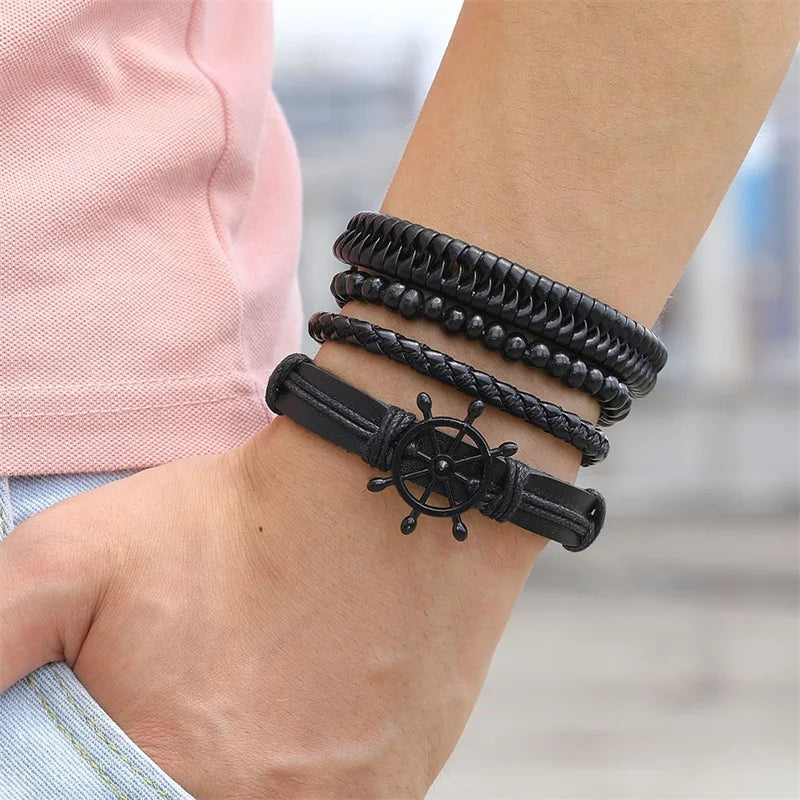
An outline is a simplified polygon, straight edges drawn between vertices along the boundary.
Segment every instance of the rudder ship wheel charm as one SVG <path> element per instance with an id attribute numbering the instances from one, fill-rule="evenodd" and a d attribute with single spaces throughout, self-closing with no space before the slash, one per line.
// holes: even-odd
<path id="1" fill-rule="evenodd" d="M 484 412 L 484 403 L 478 399 L 471 402 L 464 420 L 458 420 L 452 417 L 434 417 L 431 412 L 432 402 L 429 394 L 421 393 L 417 396 L 417 404 L 423 415 L 423 420 L 414 423 L 398 441 L 394 451 L 391 477 L 375 477 L 367 483 L 369 491 L 378 492 L 393 484 L 401 497 L 411 508 L 411 512 L 401 521 L 401 531 L 408 535 L 416 529 L 418 516 L 452 517 L 452 534 L 457 541 L 464 541 L 469 533 L 460 515 L 480 502 L 485 494 L 491 479 L 494 458 L 514 456 L 518 448 L 514 442 L 506 442 L 491 450 L 485 439 L 472 423 Z M 466 440 L 479 453 L 459 458 L 457 452 L 459 444 Z M 436 431 L 440 429 L 455 433 L 446 450 Z M 448 499 L 445 505 L 436 505 L 429 500 L 434 491 Z M 409 484 L 417 486 L 422 491 L 415 495 Z"/>

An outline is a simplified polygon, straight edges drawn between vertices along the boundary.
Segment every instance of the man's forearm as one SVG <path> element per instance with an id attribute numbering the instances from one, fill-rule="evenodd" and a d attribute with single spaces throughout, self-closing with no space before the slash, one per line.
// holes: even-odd
<path id="1" fill-rule="evenodd" d="M 612 3 L 608 2 L 482 2 L 468 2 L 385 200 L 383 210 L 470 241 L 591 294 L 649 325 L 655 320 L 722 197 L 768 109 L 797 43 L 797 5 L 793 2 Z M 324 554 L 324 566 L 359 586 L 352 603 L 374 603 L 378 617 L 386 615 L 386 654 L 394 643 L 419 664 L 413 693 L 405 689 L 405 714 L 418 728 L 405 758 L 431 778 L 455 743 L 484 674 L 517 595 L 543 543 L 537 536 L 469 514 L 470 538 L 462 547 L 431 519 L 411 537 L 401 537 L 397 527 L 407 508 L 393 492 L 375 496 L 363 490 L 375 470 L 284 419 L 279 419 L 248 446 L 255 487 L 269 485 L 292 511 L 292 524 L 306 529 L 307 541 L 288 543 L 300 563 L 312 545 Z M 472 343 L 365 304 L 351 304 L 345 312 L 406 333 L 587 418 L 597 418 L 595 401 L 517 363 L 507 363 Z M 418 391 L 432 394 L 437 412 L 461 417 L 470 399 L 406 368 L 345 345 L 328 344 L 316 358 L 319 364 L 384 401 L 412 409 Z M 489 441 L 517 440 L 522 460 L 566 479 L 575 478 L 579 455 L 566 445 L 494 409 L 487 409 L 479 424 Z M 366 644 L 354 632 L 353 651 Z M 341 652 L 343 666 L 353 654 Z"/>
<path id="2" fill-rule="evenodd" d="M 752 142 L 797 47 L 799 4 L 793 0 L 709 0 L 637 3 L 633 0 L 565 0 L 561 2 L 518 0 L 472 0 L 466 3 L 448 50 L 386 198 L 386 210 L 467 239 L 596 296 L 647 324 L 654 322 Z"/>

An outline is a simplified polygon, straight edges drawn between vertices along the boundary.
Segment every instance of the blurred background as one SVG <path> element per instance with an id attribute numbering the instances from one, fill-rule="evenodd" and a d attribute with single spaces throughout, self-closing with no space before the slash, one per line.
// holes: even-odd
<path id="1" fill-rule="evenodd" d="M 431 793 L 433 800 L 532 800 L 536 798 L 773 800 L 798 797 L 798 563 L 798 307 L 800 303 L 800 61 L 797 57 L 766 122 L 659 323 L 671 359 L 652 397 L 638 401 L 629 422 L 610 431 L 614 456 L 579 479 L 604 491 L 611 511 L 600 543 L 576 557 L 552 544 L 540 558 L 501 643 L 479 703 L 455 753 Z M 326 286 L 337 267 L 329 248 L 354 211 L 378 208 L 452 30 L 461 3 L 450 0 L 406 0 L 401 4 L 276 0 L 275 88 L 296 137 L 304 173 L 304 234 L 300 274 L 307 312 L 334 307 Z"/>

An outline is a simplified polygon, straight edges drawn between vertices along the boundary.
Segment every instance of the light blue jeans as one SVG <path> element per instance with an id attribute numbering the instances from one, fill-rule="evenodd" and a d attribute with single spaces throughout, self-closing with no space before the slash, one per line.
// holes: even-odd
<path id="1" fill-rule="evenodd" d="M 122 731 L 94 700 L 65 663 L 50 663 L 36 670 L 0 695 L 0 800 L 179 800 L 191 800 L 191 796 L 166 774 Z M 41 476 L 0 477 L 0 543 L 15 525 L 58 501 L 108 482 L 129 476 L 131 471 Z"/>

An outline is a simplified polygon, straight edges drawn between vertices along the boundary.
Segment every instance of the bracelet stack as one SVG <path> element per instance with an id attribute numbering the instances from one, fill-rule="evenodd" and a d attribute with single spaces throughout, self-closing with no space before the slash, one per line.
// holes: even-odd
<path id="1" fill-rule="evenodd" d="M 556 346 L 549 345 L 525 332 L 497 321 L 487 321 L 481 313 L 468 313 L 460 304 L 446 300 L 441 295 L 407 286 L 401 282 L 391 281 L 355 269 L 336 274 L 331 285 L 332 294 L 341 307 L 351 300 L 365 300 L 398 312 L 407 319 L 422 318 L 437 323 L 448 333 L 463 335 L 478 342 L 486 349 L 499 352 L 505 360 L 520 361 L 533 368 L 538 368 L 571 388 L 579 389 L 596 398 L 601 406 L 600 425 L 608 425 L 625 418 L 630 410 L 632 400 L 629 388 L 615 376 L 595 367 L 589 367 L 585 361 Z"/>
<path id="2" fill-rule="evenodd" d="M 583 466 L 595 465 L 607 456 L 610 444 L 601 429 L 578 416 L 453 357 L 396 332 L 350 316 L 319 312 L 309 319 L 309 333 L 318 342 L 344 342 L 410 367 L 473 398 L 464 420 L 433 416 L 431 397 L 421 392 L 417 399 L 422 421 L 409 411 L 382 404 L 315 366 L 303 355 L 290 356 L 274 371 L 266 399 L 271 408 L 361 457 L 378 470 L 391 471 L 391 477 L 373 479 L 367 487 L 376 492 L 393 485 L 411 509 L 400 525 L 404 534 L 415 531 L 419 515 L 451 517 L 453 537 L 464 540 L 468 530 L 460 515 L 469 509 L 553 539 L 571 550 L 582 550 L 597 538 L 606 509 L 600 493 L 577 488 L 511 458 L 517 449 L 511 441 L 491 449 L 473 423 L 489 404 L 566 442 L 580 452 Z M 601 409 L 599 426 L 607 427 L 628 417 L 633 399 L 650 393 L 667 358 L 666 348 L 652 331 L 596 299 L 486 251 L 422 226 L 382 214 L 362 213 L 353 217 L 334 245 L 334 254 L 350 268 L 334 276 L 330 289 L 340 308 L 352 301 L 380 305 L 406 319 L 421 319 L 456 337 L 462 337 L 508 361 L 518 361 L 596 399 Z"/>

